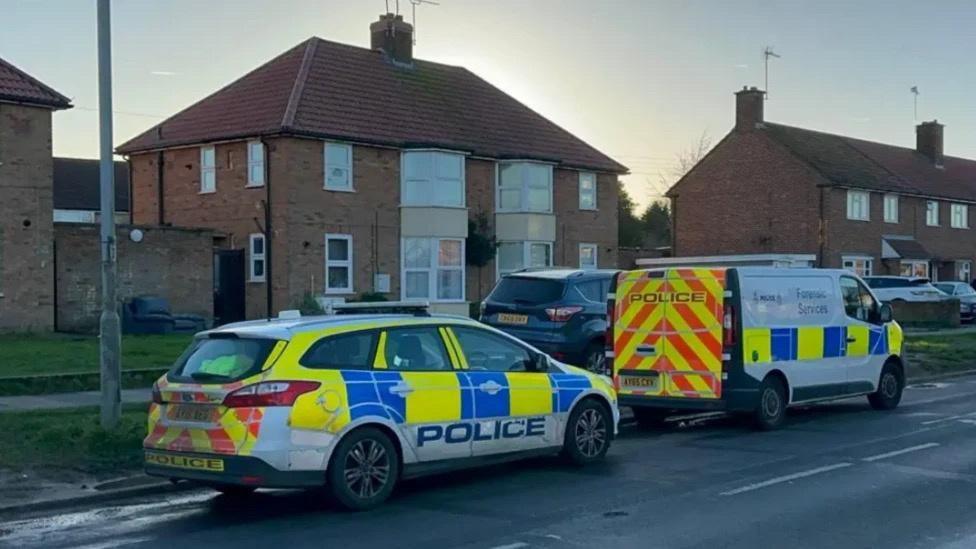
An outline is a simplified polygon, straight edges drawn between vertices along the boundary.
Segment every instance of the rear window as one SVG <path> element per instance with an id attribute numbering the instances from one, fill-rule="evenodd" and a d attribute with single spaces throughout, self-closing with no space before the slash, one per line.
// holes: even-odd
<path id="1" fill-rule="evenodd" d="M 203 383 L 224 383 L 238 380 L 258 373 L 277 341 L 273 339 L 243 338 L 232 338 L 207 338 L 195 340 L 177 361 L 168 377 L 172 380 L 177 381 Z"/>
<path id="2" fill-rule="evenodd" d="M 491 294 L 488 299 L 497 302 L 530 305 L 546 304 L 559 300 L 563 294 L 565 286 L 565 282 L 561 280 L 556 280 L 526 277 L 508 276 L 502 278 Z"/>

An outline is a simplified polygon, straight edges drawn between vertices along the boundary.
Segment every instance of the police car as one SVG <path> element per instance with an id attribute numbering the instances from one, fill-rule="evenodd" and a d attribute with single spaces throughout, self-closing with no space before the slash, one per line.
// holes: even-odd
<path id="1" fill-rule="evenodd" d="M 603 459 L 616 432 L 619 415 L 611 380 L 559 362 L 513 337 L 464 317 L 415 314 L 356 314 L 282 318 L 232 324 L 198 334 L 171 370 L 155 383 L 145 443 L 145 471 L 152 476 L 195 481 L 228 494 L 244 495 L 259 487 L 327 487 L 342 507 L 365 510 L 387 499 L 399 479 L 527 455 L 561 453 L 578 465 Z"/>
<path id="2" fill-rule="evenodd" d="M 794 269 L 763 267 L 732 268 L 677 268 L 638 270 L 619 273 L 612 283 L 608 297 L 612 350 L 608 351 L 621 404 L 630 405 L 639 424 L 655 424 L 677 411 L 723 410 L 753 414 L 759 428 L 770 429 L 781 426 L 789 405 L 864 395 L 877 410 L 897 407 L 906 381 L 901 353 L 902 329 L 892 318 L 890 306 L 881 304 L 864 282 L 847 271 L 823 269 Z"/>

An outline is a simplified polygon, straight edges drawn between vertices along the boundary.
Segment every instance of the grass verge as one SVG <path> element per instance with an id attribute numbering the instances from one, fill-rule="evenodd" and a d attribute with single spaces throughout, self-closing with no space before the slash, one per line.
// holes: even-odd
<path id="1" fill-rule="evenodd" d="M 905 354 L 909 364 L 909 376 L 936 375 L 972 369 L 976 369 L 976 333 L 965 333 L 941 335 L 907 334 L 905 341 Z"/>
<path id="2" fill-rule="evenodd" d="M 0 335 L 0 377 L 12 377 L 54 374 L 97 373 L 99 369 L 99 349 L 97 336 L 50 333 L 12 333 Z M 192 338 L 191 334 L 168 334 L 164 335 L 127 335 L 122 338 L 122 368 L 127 369 L 168 368 L 189 344 Z"/>

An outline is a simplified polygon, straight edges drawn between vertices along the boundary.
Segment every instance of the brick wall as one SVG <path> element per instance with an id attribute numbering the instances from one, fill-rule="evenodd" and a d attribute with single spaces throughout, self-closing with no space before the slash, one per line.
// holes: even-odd
<path id="1" fill-rule="evenodd" d="M 144 234 L 143 241 L 136 243 L 131 241 L 129 234 L 133 226 L 119 226 L 117 230 L 118 238 L 118 295 L 121 302 L 139 295 L 155 295 L 167 298 L 170 302 L 174 313 L 197 313 L 212 321 L 213 305 L 213 231 L 139 226 Z M 57 326 L 60 331 L 89 332 L 97 330 L 101 304 L 100 292 L 101 280 L 99 238 L 99 226 L 92 224 L 56 223 L 54 227 L 57 267 Z"/>
<path id="2" fill-rule="evenodd" d="M 53 223 L 53 203 L 52 199 L 53 175 L 51 132 L 51 112 L 46 109 L 6 104 L 0 104 L 0 330 L 50 330 L 53 326 L 53 291 L 54 285 L 52 261 Z"/>
<path id="3" fill-rule="evenodd" d="M 597 210 L 580 210 L 579 205 L 579 171 L 556 169 L 554 173 L 554 211 L 557 217 L 556 238 L 553 261 L 555 265 L 579 267 L 579 243 L 598 244 L 598 267 L 617 268 L 618 236 L 618 217 L 617 206 L 618 188 L 616 175 L 607 174 L 597 174 Z"/>

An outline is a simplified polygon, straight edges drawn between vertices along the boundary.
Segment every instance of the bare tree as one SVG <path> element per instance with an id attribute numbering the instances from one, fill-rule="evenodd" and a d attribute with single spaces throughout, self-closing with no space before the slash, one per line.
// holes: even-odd
<path id="1" fill-rule="evenodd" d="M 658 183 L 651 188 L 652 194 L 660 195 L 668 189 L 692 169 L 695 165 L 699 163 L 710 150 L 712 146 L 712 139 L 706 130 L 700 134 L 697 140 L 688 147 L 676 153 L 675 158 L 674 167 L 668 171 L 659 173 L 658 178 Z"/>

